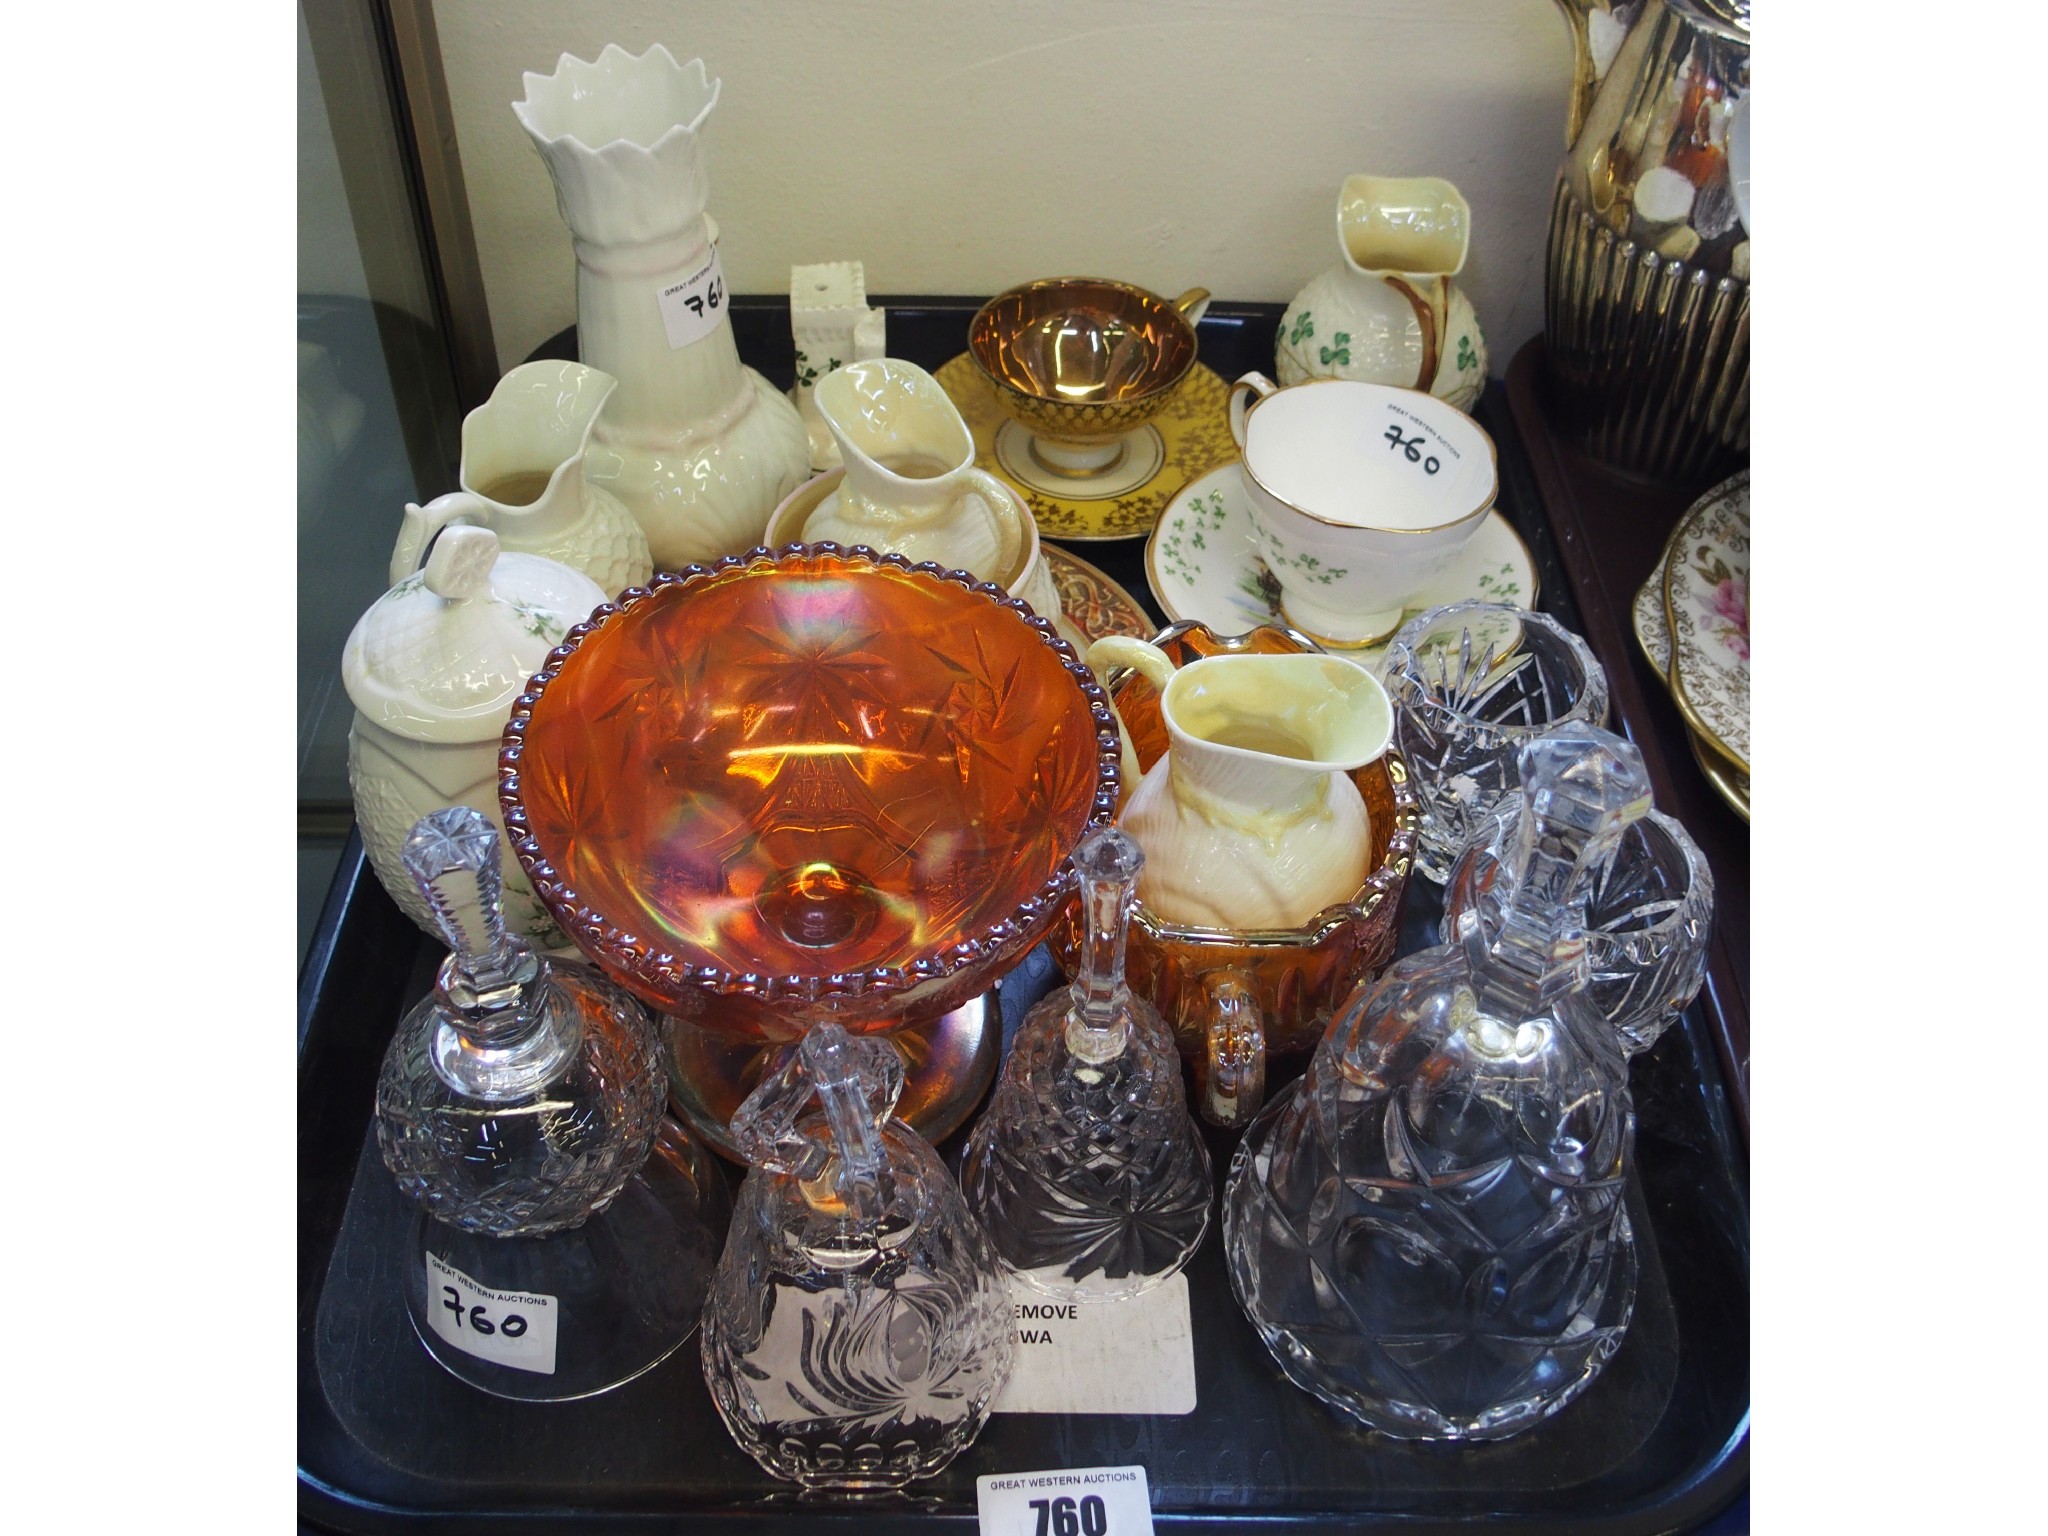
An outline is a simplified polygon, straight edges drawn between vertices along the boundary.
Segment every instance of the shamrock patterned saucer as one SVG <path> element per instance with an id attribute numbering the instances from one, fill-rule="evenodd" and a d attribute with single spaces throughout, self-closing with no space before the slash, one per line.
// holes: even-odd
<path id="1" fill-rule="evenodd" d="M 1102 475 L 1086 479 L 1057 479 L 1030 460 L 1028 434 L 1006 419 L 991 387 L 964 352 L 938 369 L 934 376 L 960 411 L 973 436 L 977 465 L 1013 485 L 1029 504 L 1042 536 L 1075 542 L 1140 537 L 1152 530 L 1170 500 L 1199 476 L 1237 457 L 1228 424 L 1227 387 L 1214 371 L 1198 361 L 1155 419 L 1133 436 L 1125 458 Z"/>
<path id="2" fill-rule="evenodd" d="M 1148 584 L 1170 621 L 1198 620 L 1220 634 L 1238 634 L 1260 625 L 1288 626 L 1280 608 L 1280 588 L 1258 551 L 1239 465 L 1234 461 L 1199 478 L 1171 501 L 1148 541 L 1145 554 Z M 1504 515 L 1492 510 L 1457 560 L 1405 609 L 1402 622 L 1431 607 L 1475 597 L 1532 609 L 1538 594 L 1533 556 Z M 1376 671 L 1385 644 L 1339 653 Z"/>

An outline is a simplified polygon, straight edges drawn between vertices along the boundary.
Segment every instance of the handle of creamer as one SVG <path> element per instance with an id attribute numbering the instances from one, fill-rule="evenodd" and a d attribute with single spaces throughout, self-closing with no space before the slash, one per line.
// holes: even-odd
<path id="1" fill-rule="evenodd" d="M 458 490 L 435 498 L 424 506 L 407 502 L 404 517 L 389 568 L 388 585 L 395 586 L 419 569 L 429 545 L 444 528 L 455 523 L 489 528 L 491 521 L 491 504 L 483 498 L 467 491 Z"/>
<path id="2" fill-rule="evenodd" d="M 1231 386 L 1228 404 L 1229 425 L 1235 445 L 1242 453 L 1246 440 L 1246 419 L 1250 406 L 1247 397 L 1254 396 L 1261 400 L 1277 392 L 1279 388 L 1271 379 L 1256 371 L 1250 371 L 1239 377 Z"/>
<path id="3" fill-rule="evenodd" d="M 1184 292 L 1172 301 L 1173 307 L 1178 311 L 1191 327 L 1197 326 L 1212 302 L 1210 290 L 1196 286 Z"/>
<path id="4" fill-rule="evenodd" d="M 978 495 L 989 507 L 999 526 L 999 544 L 992 571 L 986 579 L 1001 585 L 1003 580 L 1021 572 L 1029 536 L 1030 513 L 1012 486 L 980 467 L 970 467 L 963 474 L 959 489 L 943 510 L 942 518 L 948 522 L 958 517 L 968 494 Z"/>
<path id="5" fill-rule="evenodd" d="M 1171 681 L 1176 669 L 1174 662 L 1164 651 L 1149 642 L 1125 636 L 1105 636 L 1091 645 L 1085 658 L 1085 664 L 1101 678 L 1113 667 L 1132 667 L 1162 692 Z"/>
<path id="6" fill-rule="evenodd" d="M 1210 1123 L 1225 1128 L 1245 1126 L 1264 1104 L 1266 1044 L 1261 1010 L 1250 978 L 1238 968 L 1228 967 L 1205 973 L 1198 984 L 1204 1047 L 1198 1078 L 1200 1113 Z"/>

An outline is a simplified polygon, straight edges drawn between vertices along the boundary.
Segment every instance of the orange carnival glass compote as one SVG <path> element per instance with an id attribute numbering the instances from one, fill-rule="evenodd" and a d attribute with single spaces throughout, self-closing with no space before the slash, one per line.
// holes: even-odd
<path id="1" fill-rule="evenodd" d="M 825 1016 L 858 1033 L 926 1026 L 975 999 L 1046 932 L 1075 885 L 1069 856 L 1086 828 L 1111 820 L 1118 794 L 1116 725 L 1099 685 L 1049 623 L 990 584 L 860 547 L 790 544 L 668 574 L 598 609 L 552 653 L 513 708 L 500 757 L 500 799 L 518 860 L 557 923 L 608 974 L 680 1023 L 673 1045 L 681 1073 L 733 1080 L 682 1084 L 678 1103 L 723 1145 L 725 1117 L 782 1047 Z M 943 1085 L 948 1114 L 969 1109 L 995 1064 L 987 1049 L 969 1081 Z M 910 1071 L 962 1069 L 927 1044 L 907 1050 Z"/>

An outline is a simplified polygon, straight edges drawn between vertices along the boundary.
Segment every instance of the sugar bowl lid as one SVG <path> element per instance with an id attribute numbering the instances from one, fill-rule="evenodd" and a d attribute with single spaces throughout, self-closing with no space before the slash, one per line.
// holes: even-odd
<path id="1" fill-rule="evenodd" d="M 498 536 L 489 529 L 457 525 L 440 533 L 424 569 L 402 580 L 371 605 L 354 627 L 344 647 L 342 667 L 345 690 L 362 717 L 405 738 L 436 743 L 472 743 L 496 737 L 502 730 L 513 702 L 553 647 L 608 598 L 594 581 L 574 569 L 546 557 L 500 550 Z"/>

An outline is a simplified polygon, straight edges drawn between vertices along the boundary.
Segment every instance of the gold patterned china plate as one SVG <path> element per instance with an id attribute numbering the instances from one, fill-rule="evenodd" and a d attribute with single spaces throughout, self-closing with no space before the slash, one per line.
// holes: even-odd
<path id="1" fill-rule="evenodd" d="M 1664 611 L 1663 598 L 1664 567 L 1660 564 L 1637 592 L 1632 612 L 1634 634 L 1644 655 L 1668 691 L 1671 659 L 1670 634 Z M 1688 724 L 1687 737 L 1694 759 L 1711 786 L 1746 821 L 1750 818 L 1748 773 L 1708 743 Z"/>
<path id="2" fill-rule="evenodd" d="M 1697 735 L 1747 775 L 1750 764 L 1749 717 L 1749 476 L 1746 470 L 1707 493 L 1684 514 L 1674 532 L 1663 562 L 1663 606 L 1671 647 L 1668 677 L 1674 699 Z"/>
<path id="3" fill-rule="evenodd" d="M 1086 477 L 1054 476 L 1031 456 L 1029 433 L 1005 415 L 991 387 L 964 352 L 942 366 L 934 375 L 960 410 L 974 438 L 977 464 L 1015 487 L 1027 499 L 1043 537 L 1075 541 L 1099 541 L 1144 536 L 1152 530 L 1173 498 L 1194 480 L 1237 456 L 1228 426 L 1227 387 L 1219 375 L 1198 361 L 1190 368 L 1181 386 L 1152 420 L 1132 434 L 1121 458 L 1104 473 Z"/>
<path id="4" fill-rule="evenodd" d="M 1673 658 L 1670 625 L 1665 606 L 1667 562 L 1691 522 L 1691 512 L 1679 522 L 1667 544 L 1663 560 L 1638 590 L 1632 606 L 1632 627 L 1640 649 L 1686 718 L 1689 743 L 1696 762 L 1709 784 L 1746 822 L 1750 816 L 1748 763 L 1723 749 L 1712 736 L 1696 728 L 1689 699 L 1681 699 L 1672 682 Z M 1746 630 L 1746 553 L 1743 559 L 1743 615 Z M 1718 498 L 1729 488 L 1724 486 L 1709 494 L 1708 501 Z"/>
<path id="5" fill-rule="evenodd" d="M 1150 640 L 1159 629 L 1138 601 L 1113 579 L 1077 555 L 1049 544 L 1041 544 L 1041 551 L 1059 594 L 1063 614 L 1090 642 L 1113 635 Z"/>
<path id="6" fill-rule="evenodd" d="M 1170 621 L 1198 620 L 1220 635 L 1244 632 L 1262 624 L 1290 627 L 1280 608 L 1280 587 L 1260 554 L 1239 467 L 1234 461 L 1199 478 L 1171 501 L 1145 548 L 1147 584 Z M 1539 588 L 1532 555 L 1504 514 L 1491 511 L 1455 563 L 1405 609 L 1402 623 L 1428 608 L 1475 597 L 1532 609 Z M 1386 648 L 1381 645 L 1335 651 L 1375 672 Z"/>

